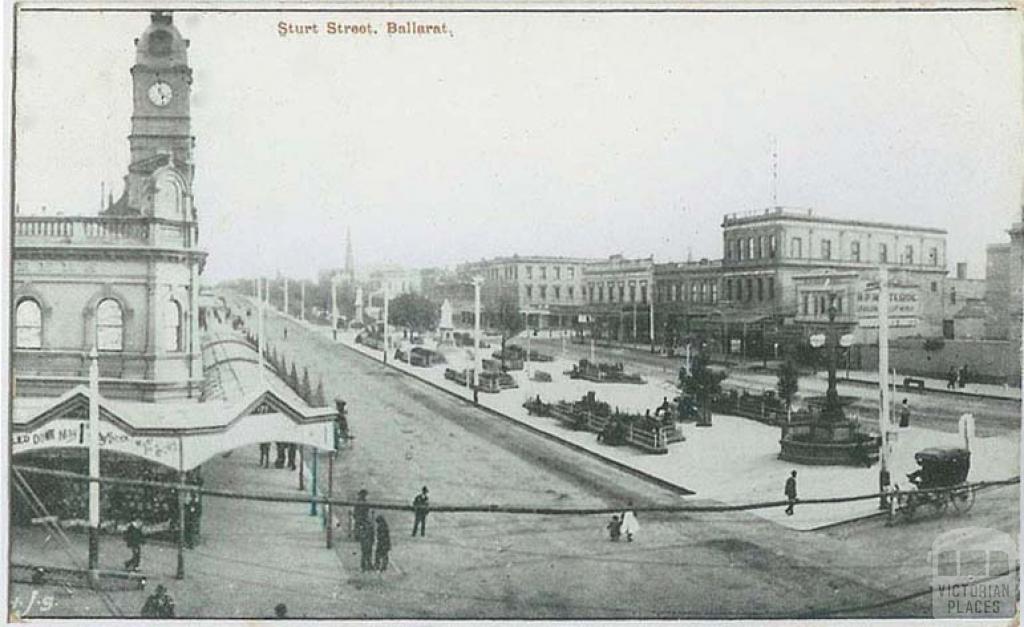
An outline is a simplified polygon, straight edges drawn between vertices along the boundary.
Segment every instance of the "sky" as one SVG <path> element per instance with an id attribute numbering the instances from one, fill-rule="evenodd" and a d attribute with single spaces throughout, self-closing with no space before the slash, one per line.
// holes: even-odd
<path id="1" fill-rule="evenodd" d="M 983 277 L 986 244 L 1007 241 L 1006 229 L 1020 216 L 1022 177 L 1021 19 L 1010 12 L 908 13 L 411 14 L 178 12 L 173 20 L 190 44 L 196 199 L 208 281 L 275 273 L 312 278 L 319 268 L 343 265 L 345 230 L 351 228 L 357 267 L 390 262 L 408 267 L 446 266 L 498 255 L 632 256 L 666 261 L 722 257 L 722 215 L 778 205 L 813 209 L 821 215 L 947 228 L 949 262 L 968 261 L 971 276 Z M 147 12 L 21 13 L 17 34 L 15 200 L 22 214 L 94 215 L 99 209 L 101 182 L 118 197 L 128 162 L 133 41 L 150 23 Z M 446 23 L 451 36 L 386 36 L 386 22 Z M 375 24 L 378 36 L 328 35 L 327 21 Z M 278 22 L 317 23 L 320 34 L 281 36 Z M 777 146 L 777 177 L 773 176 L 772 144 Z"/>

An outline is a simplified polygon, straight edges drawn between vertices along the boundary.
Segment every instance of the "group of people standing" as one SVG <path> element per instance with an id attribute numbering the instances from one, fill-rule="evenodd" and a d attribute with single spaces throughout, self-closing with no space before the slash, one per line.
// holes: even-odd
<path id="1" fill-rule="evenodd" d="M 383 515 L 373 516 L 367 501 L 368 491 L 362 488 L 358 493 L 357 502 L 353 509 L 353 530 L 355 538 L 359 543 L 361 556 L 360 568 L 362 572 L 373 571 L 385 572 L 388 568 L 391 542 L 389 525 Z M 425 536 L 426 520 L 429 510 L 429 490 L 425 485 L 413 500 L 414 520 L 412 534 L 414 538 L 418 532 L 421 537 Z"/>
<path id="2" fill-rule="evenodd" d="M 951 365 L 946 378 L 947 382 L 946 389 L 961 389 L 965 387 L 968 381 L 969 374 L 968 366 L 965 364 L 958 369 L 954 366 Z"/>
<path id="3" fill-rule="evenodd" d="M 276 458 L 274 462 L 274 467 L 279 469 L 285 467 L 286 463 L 289 470 L 294 470 L 297 468 L 296 463 L 296 454 L 298 445 L 294 443 L 282 442 L 274 442 L 276 449 Z M 263 442 L 259 444 L 260 454 L 259 466 L 266 468 L 270 468 L 270 442 Z"/>

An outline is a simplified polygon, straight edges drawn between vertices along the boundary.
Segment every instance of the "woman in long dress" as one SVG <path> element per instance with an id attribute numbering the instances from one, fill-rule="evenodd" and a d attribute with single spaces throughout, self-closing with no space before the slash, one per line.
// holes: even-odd
<path id="1" fill-rule="evenodd" d="M 635 513 L 632 510 L 633 503 L 629 500 L 628 504 L 629 508 L 623 512 L 621 519 L 621 532 L 626 538 L 628 542 L 632 542 L 634 535 L 638 532 L 639 526 Z"/>

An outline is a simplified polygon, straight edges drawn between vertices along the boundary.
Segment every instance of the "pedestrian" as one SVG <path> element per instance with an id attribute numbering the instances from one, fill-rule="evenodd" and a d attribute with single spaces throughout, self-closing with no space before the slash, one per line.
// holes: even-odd
<path id="1" fill-rule="evenodd" d="M 635 514 L 632 510 L 633 506 L 631 499 L 628 503 L 628 509 L 621 514 L 621 533 L 625 534 L 627 542 L 632 542 L 634 537 L 640 528 Z"/>
<path id="2" fill-rule="evenodd" d="M 274 466 L 279 469 L 284 467 L 287 443 L 283 442 L 275 442 L 276 456 Z"/>
<path id="3" fill-rule="evenodd" d="M 376 570 L 383 572 L 387 569 L 389 562 L 389 554 L 391 546 L 389 528 L 387 522 L 381 514 L 376 517 L 377 526 L 376 533 L 376 551 L 374 565 Z"/>
<path id="4" fill-rule="evenodd" d="M 270 442 L 262 442 L 259 444 L 260 456 L 260 466 L 265 468 L 269 468 L 270 462 Z"/>
<path id="5" fill-rule="evenodd" d="M 957 383 L 959 378 L 957 370 L 955 366 L 951 366 L 947 374 L 947 382 L 946 389 L 956 389 Z"/>
<path id="6" fill-rule="evenodd" d="M 274 608 L 274 618 L 280 619 L 287 618 L 287 608 L 286 604 L 282 603 L 278 603 Z"/>
<path id="7" fill-rule="evenodd" d="M 785 511 L 786 515 L 793 515 L 794 511 L 794 505 L 797 500 L 797 488 L 796 481 L 797 471 L 793 469 L 789 478 L 787 478 L 784 489 L 784 493 L 787 498 L 788 504 Z"/>
<path id="8" fill-rule="evenodd" d="M 614 542 L 620 541 L 621 533 L 621 528 L 622 524 L 618 516 L 619 515 L 613 515 L 610 522 L 606 525 L 609 532 L 610 540 Z"/>
<path id="9" fill-rule="evenodd" d="M 356 537 L 360 545 L 361 555 L 361 571 L 369 571 L 373 569 L 374 526 L 370 520 L 356 521 Z"/>
<path id="10" fill-rule="evenodd" d="M 197 494 L 192 492 L 187 503 L 186 502 L 185 517 L 184 537 L 186 547 L 190 549 L 194 548 L 199 532 L 199 522 L 201 515 L 201 504 Z"/>
<path id="11" fill-rule="evenodd" d="M 353 509 L 352 520 L 353 518 L 353 528 L 356 532 L 361 524 L 370 524 L 369 504 L 365 502 L 369 491 L 361 488 L 358 493 L 357 502 Z"/>
<path id="12" fill-rule="evenodd" d="M 899 411 L 899 426 L 902 428 L 906 428 L 910 426 L 910 418 L 911 414 L 908 403 L 908 398 L 903 398 Z"/>
<path id="13" fill-rule="evenodd" d="M 293 443 L 287 443 L 287 462 L 289 470 L 296 470 L 296 458 L 297 444 Z"/>
<path id="14" fill-rule="evenodd" d="M 425 523 L 429 508 L 428 488 L 424 486 L 419 494 L 413 499 L 414 515 L 414 524 L 412 535 L 414 538 L 418 529 L 422 538 L 425 534 Z"/>
<path id="15" fill-rule="evenodd" d="M 968 369 L 965 363 L 960 369 L 958 373 L 958 387 L 962 389 L 966 387 L 968 373 Z"/>
<path id="16" fill-rule="evenodd" d="M 138 571 L 141 559 L 141 549 L 144 539 L 144 537 L 141 526 L 141 520 L 135 519 L 129 523 L 124 533 L 124 539 L 127 546 L 131 551 L 131 556 L 124 564 L 125 570 L 134 571 Z"/>
<path id="17" fill-rule="evenodd" d="M 174 618 L 175 614 L 174 603 L 163 585 L 157 585 L 153 594 L 148 597 L 142 609 L 141 613 L 142 617 L 153 618 Z"/>

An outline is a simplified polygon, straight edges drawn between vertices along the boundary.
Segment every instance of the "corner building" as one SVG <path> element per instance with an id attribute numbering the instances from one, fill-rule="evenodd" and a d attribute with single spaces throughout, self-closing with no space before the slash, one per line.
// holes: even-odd
<path id="1" fill-rule="evenodd" d="M 100 390 L 106 398 L 145 401 L 199 397 L 203 376 L 199 336 L 199 280 L 207 254 L 198 248 L 198 224 L 192 189 L 194 167 L 189 102 L 193 75 L 187 59 L 188 41 L 181 36 L 168 13 L 153 13 L 149 26 L 135 42 L 137 59 L 131 68 L 133 111 L 128 139 L 131 159 L 121 196 L 115 201 L 110 197 L 98 216 L 15 216 L 14 259 L 14 376 L 18 396 L 58 396 L 74 386 L 87 383 L 89 350 L 95 345 L 99 352 Z"/>

